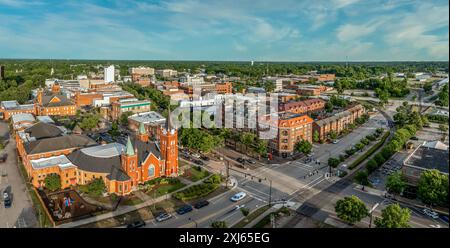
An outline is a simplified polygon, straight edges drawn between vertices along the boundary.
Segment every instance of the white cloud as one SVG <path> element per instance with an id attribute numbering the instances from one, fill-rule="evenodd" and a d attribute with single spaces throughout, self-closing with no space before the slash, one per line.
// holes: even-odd
<path id="1" fill-rule="evenodd" d="M 374 23 L 370 23 L 358 25 L 352 24 L 347 24 L 340 26 L 337 30 L 337 38 L 341 41 L 347 41 L 357 39 L 373 33 L 381 23 L 380 22 L 376 22 Z"/>

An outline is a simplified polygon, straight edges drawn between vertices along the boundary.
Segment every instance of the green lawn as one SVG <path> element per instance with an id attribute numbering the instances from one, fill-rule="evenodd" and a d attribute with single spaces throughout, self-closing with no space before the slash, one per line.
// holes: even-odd
<path id="1" fill-rule="evenodd" d="M 153 190 L 146 194 L 156 198 L 163 195 L 173 192 L 177 190 L 186 186 L 186 185 L 180 182 L 178 182 L 174 184 L 170 184 L 160 185 L 156 186 L 156 189 Z"/>
<path id="2" fill-rule="evenodd" d="M 199 169 L 195 167 L 192 168 L 190 168 L 184 172 L 183 177 L 185 177 L 189 180 L 194 182 L 202 179 L 205 178 L 211 174 L 207 171 L 201 168 Z"/>

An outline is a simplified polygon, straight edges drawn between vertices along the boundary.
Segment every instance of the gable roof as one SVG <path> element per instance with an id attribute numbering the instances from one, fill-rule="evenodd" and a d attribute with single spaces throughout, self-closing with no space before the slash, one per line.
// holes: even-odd
<path id="1" fill-rule="evenodd" d="M 37 140 L 45 138 L 57 137 L 62 135 L 62 130 L 56 126 L 55 125 L 43 122 L 39 122 L 24 130 L 24 132 L 29 134 L 31 138 L 32 137 L 35 137 Z"/>
<path id="2" fill-rule="evenodd" d="M 46 94 L 42 96 L 42 106 L 47 107 L 65 106 L 69 105 L 73 105 L 73 103 L 65 96 L 61 94 L 53 94 L 49 93 L 51 94 Z M 55 101 L 55 97 L 59 99 L 59 101 Z"/>
<path id="3" fill-rule="evenodd" d="M 29 143 L 24 143 L 24 147 L 27 154 L 36 154 L 55 151 L 66 149 L 75 148 L 86 147 L 91 146 L 97 144 L 94 140 L 84 135 L 70 134 L 72 135 L 67 135 L 49 138 L 42 139 L 28 142 Z"/>

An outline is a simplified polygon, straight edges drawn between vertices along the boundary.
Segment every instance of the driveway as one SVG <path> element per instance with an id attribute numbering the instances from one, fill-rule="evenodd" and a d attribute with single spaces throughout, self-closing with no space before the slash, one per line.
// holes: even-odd
<path id="1" fill-rule="evenodd" d="M 15 147 L 15 140 L 10 138 L 10 141 L 4 150 L 0 151 L 1 154 L 5 153 L 9 155 L 5 163 L 0 163 L 0 190 L 1 192 L 10 185 L 12 193 L 12 206 L 9 208 L 5 208 L 1 197 L 0 214 L 0 228 L 8 228 L 15 227 L 19 228 L 30 227 L 37 227 L 38 224 L 31 201 L 28 195 L 26 186 L 20 174 L 17 164 L 17 157 Z M 4 137 L 8 132 L 8 124 L 0 121 L 0 136 Z"/>

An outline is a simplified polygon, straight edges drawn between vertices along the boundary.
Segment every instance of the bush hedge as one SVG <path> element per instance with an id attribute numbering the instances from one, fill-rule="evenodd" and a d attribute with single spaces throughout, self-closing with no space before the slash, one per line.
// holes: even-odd
<path id="1" fill-rule="evenodd" d="M 174 194 L 174 198 L 184 201 L 186 201 L 194 199 L 205 196 L 216 190 L 220 185 L 221 181 L 221 179 L 220 175 L 215 174 L 210 177 L 200 184 L 191 186 L 186 189 L 181 191 Z"/>

